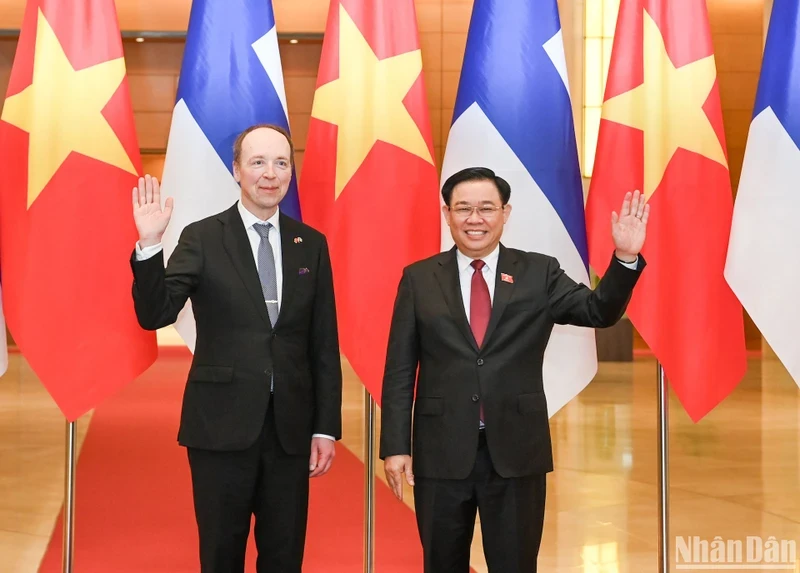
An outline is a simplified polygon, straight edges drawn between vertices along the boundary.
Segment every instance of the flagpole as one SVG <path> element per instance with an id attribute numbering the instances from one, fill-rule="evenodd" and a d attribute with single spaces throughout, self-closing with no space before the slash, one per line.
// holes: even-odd
<path id="1" fill-rule="evenodd" d="M 365 436 L 364 455 L 365 477 L 365 506 L 364 529 L 364 550 L 363 569 L 364 573 L 373 573 L 374 569 L 374 518 L 375 512 L 374 501 L 375 459 L 374 454 L 375 446 L 374 442 L 375 432 L 375 401 L 365 386 L 364 390 L 365 404 Z"/>
<path id="2" fill-rule="evenodd" d="M 63 536 L 62 569 L 63 573 L 72 573 L 73 569 L 74 553 L 74 507 L 76 463 L 76 430 L 77 422 L 68 420 L 66 436 L 66 465 L 65 488 L 65 505 L 63 521 Z"/>
<path id="3" fill-rule="evenodd" d="M 668 573 L 669 569 L 669 482 L 669 467 L 668 460 L 669 446 L 668 439 L 669 435 L 668 412 L 668 392 L 667 381 L 663 367 L 659 362 L 657 366 L 659 412 L 658 425 L 659 459 L 659 515 L 658 536 L 659 542 L 658 551 L 658 573 Z"/>

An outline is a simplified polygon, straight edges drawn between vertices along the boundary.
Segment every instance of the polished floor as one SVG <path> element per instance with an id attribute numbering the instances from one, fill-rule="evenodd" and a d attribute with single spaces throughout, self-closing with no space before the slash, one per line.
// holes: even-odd
<path id="1" fill-rule="evenodd" d="M 596 381 L 551 420 L 557 470 L 548 476 L 548 496 L 545 531 L 540 558 L 540 571 L 551 573 L 649 573 L 658 571 L 658 478 L 656 362 L 641 357 L 632 363 L 602 363 Z M 752 359 L 746 378 L 727 400 L 699 424 L 693 424 L 673 396 L 670 402 L 669 509 L 670 570 L 695 571 L 710 569 L 685 564 L 703 559 L 699 553 L 687 553 L 697 541 L 711 545 L 716 537 L 727 545 L 740 541 L 747 560 L 748 536 L 754 545 L 773 539 L 791 550 L 800 538 L 800 391 L 777 360 L 770 359 Z M 34 573 L 47 546 L 63 498 L 64 422 L 55 406 L 21 356 L 12 353 L 9 371 L 0 380 L 0 573 Z M 342 444 L 363 458 L 364 417 L 363 390 L 346 363 L 345 436 Z M 482 556 L 479 525 L 475 537 L 472 565 L 480 573 L 488 571 Z M 769 545 L 758 547 L 766 550 L 750 571 L 767 563 Z M 81 439 L 90 424 L 89 414 L 78 422 Z M 781 570 L 800 571 L 795 554 L 781 561 L 796 561 Z M 733 571 L 732 558 L 725 557 L 726 569 Z M 412 495 L 406 491 L 406 502 L 412 504 Z"/>

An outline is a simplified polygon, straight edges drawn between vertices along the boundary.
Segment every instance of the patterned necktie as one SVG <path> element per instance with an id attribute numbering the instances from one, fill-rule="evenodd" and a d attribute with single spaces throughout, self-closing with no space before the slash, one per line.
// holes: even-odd
<path id="1" fill-rule="evenodd" d="M 254 228 L 260 237 L 260 241 L 257 258 L 257 266 L 263 294 L 272 326 L 275 326 L 278 316 L 278 298 L 276 272 L 274 254 L 268 238 L 273 224 L 268 223 L 264 224 L 254 224 Z"/>
<path id="2" fill-rule="evenodd" d="M 491 301 L 488 286 L 483 276 L 482 270 L 485 266 L 485 262 L 481 260 L 475 260 L 470 264 L 475 270 L 472 277 L 471 284 L 470 309 L 470 326 L 478 346 L 482 346 L 489 321 L 491 313 Z"/>

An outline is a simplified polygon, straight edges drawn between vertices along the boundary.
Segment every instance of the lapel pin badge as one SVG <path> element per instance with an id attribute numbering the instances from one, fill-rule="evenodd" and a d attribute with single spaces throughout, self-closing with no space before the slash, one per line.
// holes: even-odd
<path id="1" fill-rule="evenodd" d="M 501 280 L 508 283 L 513 284 L 514 282 L 513 276 L 508 274 L 502 273 L 501 274 Z"/>
<path id="2" fill-rule="evenodd" d="M 303 241 L 302 237 L 298 237 L 300 236 L 293 238 L 293 242 L 296 244 L 302 243 Z"/>
<path id="3" fill-rule="evenodd" d="M 304 275 L 310 273 L 310 269 L 304 267 L 299 269 L 299 275 Z"/>

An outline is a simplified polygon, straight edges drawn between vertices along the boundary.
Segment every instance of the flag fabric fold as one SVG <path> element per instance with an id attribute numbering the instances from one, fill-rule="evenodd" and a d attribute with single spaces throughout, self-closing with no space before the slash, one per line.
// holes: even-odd
<path id="1" fill-rule="evenodd" d="M 621 0 L 602 113 L 596 159 L 586 207 L 590 262 L 598 275 L 604 275 L 613 247 L 609 230 L 611 211 L 618 211 L 626 192 L 639 189 L 648 197 L 651 212 L 643 254 L 649 264 L 635 290 L 627 312 L 634 325 L 654 353 L 688 415 L 696 422 L 705 416 L 733 390 L 746 372 L 746 359 L 742 307 L 723 277 L 733 204 L 716 71 L 705 0 Z"/>
<path id="2" fill-rule="evenodd" d="M 131 193 L 141 167 L 121 41 L 113 0 L 76 0 L 67 4 L 54 0 L 28 0 L 0 123 L 0 256 L 5 317 L 19 349 L 70 422 L 74 420 L 126 385 L 153 363 L 157 352 L 155 334 L 142 331 L 137 322 L 130 292 L 132 279 L 129 258 L 137 236 L 132 216 Z"/>
<path id="3" fill-rule="evenodd" d="M 571 279 L 589 285 L 589 273 L 583 195 L 560 21 L 556 1 L 532 2 L 525 0 L 475 0 L 453 119 L 443 164 L 442 181 L 464 167 L 487 166 L 510 183 L 512 213 L 503 233 L 503 242 L 506 246 L 555 256 Z M 582 390 L 593 378 L 597 369 L 595 335 L 591 329 L 556 324 L 545 352 L 543 375 L 549 414 L 553 415 Z M 448 227 L 444 223 L 441 228 L 442 249 L 454 245 Z"/>
<path id="4" fill-rule="evenodd" d="M 183 61 L 168 143 L 162 181 L 162 195 L 174 198 L 175 205 L 172 218 L 163 239 L 165 261 L 174 250 L 183 230 L 188 224 L 217 213 L 231 206 L 240 196 L 240 189 L 233 176 L 233 144 L 240 132 L 253 125 L 267 123 L 289 129 L 288 113 L 274 12 L 270 0 L 238 0 L 222 2 L 214 0 L 195 0 L 192 4 Z M 193 352 L 196 340 L 196 329 L 190 301 L 179 315 L 175 328 Z M 280 206 L 281 211 L 297 220 L 301 219 L 295 178 Z"/>
<path id="5" fill-rule="evenodd" d="M 762 334 L 795 381 L 800 386 L 800 346 L 797 342 L 797 329 L 800 322 L 800 307 L 797 303 L 797 289 L 800 284 L 800 227 L 800 196 L 798 192 L 797 175 L 800 170 L 800 21 L 800 4 L 795 0 L 775 0 L 772 10 L 754 111 L 749 133 L 741 176 L 735 203 L 725 275 L 728 282 Z"/>
<path id="6" fill-rule="evenodd" d="M 331 0 L 300 183 L 300 195 L 304 221 L 325 233 L 330 244 L 342 352 L 378 403 L 394 299 L 404 266 L 439 252 L 438 184 L 422 68 L 422 61 L 413 0 Z"/>

